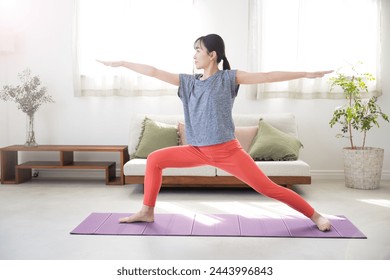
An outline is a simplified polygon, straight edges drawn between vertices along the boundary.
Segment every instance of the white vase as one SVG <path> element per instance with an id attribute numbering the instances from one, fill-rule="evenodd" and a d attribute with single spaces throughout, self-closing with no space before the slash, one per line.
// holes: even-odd
<path id="1" fill-rule="evenodd" d="M 26 142 L 24 145 L 24 146 L 29 147 L 37 147 L 38 145 L 35 140 L 34 123 L 34 114 L 27 114 L 27 119 L 26 138 Z"/>
<path id="2" fill-rule="evenodd" d="M 345 148 L 343 149 L 345 182 L 346 187 L 358 189 L 375 189 L 379 188 L 381 179 L 382 169 L 384 154 L 384 150 L 380 148 L 365 147 L 364 149 L 358 148 L 357 149 Z"/>

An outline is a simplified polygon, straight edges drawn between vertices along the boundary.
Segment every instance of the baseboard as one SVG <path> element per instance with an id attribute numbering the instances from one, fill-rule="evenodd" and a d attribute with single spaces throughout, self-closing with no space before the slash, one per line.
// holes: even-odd
<path id="1" fill-rule="evenodd" d="M 311 173 L 310 171 L 313 180 L 318 179 L 333 179 L 337 180 L 344 179 L 344 171 L 342 170 L 311 170 Z"/>
<path id="2" fill-rule="evenodd" d="M 387 171 L 382 171 L 382 175 L 381 179 L 384 180 L 390 180 L 390 170 L 385 170 Z"/>
<path id="3" fill-rule="evenodd" d="M 313 180 L 318 179 L 332 179 L 339 180 L 344 179 L 344 170 L 311 170 L 311 175 Z M 390 180 L 390 170 L 383 170 L 382 173 L 381 179 L 384 180 Z"/>

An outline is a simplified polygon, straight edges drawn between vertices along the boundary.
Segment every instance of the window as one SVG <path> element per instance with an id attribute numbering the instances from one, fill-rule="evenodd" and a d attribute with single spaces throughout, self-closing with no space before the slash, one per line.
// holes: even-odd
<path id="1" fill-rule="evenodd" d="M 105 60 L 125 60 L 153 65 L 168 71 L 192 73 L 193 65 L 193 49 L 188 47 L 194 40 L 194 35 L 192 29 L 193 19 L 192 0 L 117 0 L 113 1 L 101 0 L 77 0 L 76 4 L 75 35 L 75 62 L 77 91 L 80 96 L 110 96 L 114 95 L 123 96 L 129 96 L 146 95 L 150 93 L 157 94 L 176 94 L 177 87 L 138 74 L 122 68 L 116 68 L 106 67 L 96 62 L 96 59 Z"/>
<path id="2" fill-rule="evenodd" d="M 369 90 L 374 94 L 380 94 L 380 1 L 373 0 L 261 0 L 249 0 L 249 65 L 251 71 L 269 71 L 285 69 L 292 71 L 302 70 L 306 71 L 325 70 L 332 69 L 362 62 L 365 70 L 376 76 L 376 83 L 372 84 Z M 301 79 L 288 82 L 251 86 L 251 94 L 257 98 L 278 96 L 300 98 L 315 98 L 322 97 L 329 98 L 329 85 L 325 79 Z"/>

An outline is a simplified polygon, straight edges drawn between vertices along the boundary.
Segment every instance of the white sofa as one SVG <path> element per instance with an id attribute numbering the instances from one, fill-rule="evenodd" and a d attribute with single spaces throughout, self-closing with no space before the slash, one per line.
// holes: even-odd
<path id="1" fill-rule="evenodd" d="M 225 187 L 232 186 L 245 186 L 245 184 L 228 173 L 212 166 L 200 166 L 202 167 L 182 168 L 168 168 L 163 170 L 162 186 L 204 186 L 204 185 Z M 256 161 L 257 164 L 269 178 L 278 184 L 290 187 L 295 184 L 311 184 L 310 166 L 304 160 L 299 159 L 291 161 Z M 282 114 L 242 114 L 233 116 L 236 127 L 252 126 L 258 126 L 260 117 L 274 127 L 288 134 L 298 137 L 298 133 L 296 121 L 294 115 L 289 113 Z M 140 138 L 144 118 L 147 117 L 155 121 L 175 125 L 179 122 L 184 122 L 184 117 L 181 115 L 140 115 L 138 114 L 133 116 L 130 127 L 130 136 L 128 148 L 130 156 L 134 153 Z M 146 159 L 135 158 L 131 158 L 124 166 L 125 184 L 143 184 L 144 177 L 146 166 Z"/>

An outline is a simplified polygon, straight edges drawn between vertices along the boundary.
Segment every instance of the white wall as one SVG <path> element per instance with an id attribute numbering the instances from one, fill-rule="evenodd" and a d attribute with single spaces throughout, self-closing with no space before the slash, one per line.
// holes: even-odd
<path id="1" fill-rule="evenodd" d="M 74 97 L 72 77 L 72 20 L 73 0 L 0 0 L 24 6 L 23 11 L 15 10 L 17 22 L 8 23 L 17 29 L 15 53 L 9 54 L 0 54 L 0 85 L 17 82 L 17 74 L 27 67 L 31 68 L 32 72 L 39 75 L 56 102 L 52 104 L 43 105 L 36 115 L 36 141 L 41 144 L 126 144 L 128 139 L 128 129 L 131 116 L 135 112 L 168 114 L 182 112 L 180 100 L 176 97 L 145 97 L 127 98 L 119 97 L 97 98 L 92 97 L 86 98 Z M 289 112 L 296 114 L 298 120 L 300 136 L 303 143 L 302 158 L 310 164 L 314 174 L 341 174 L 342 168 L 341 148 L 348 143 L 334 137 L 338 130 L 329 128 L 328 123 L 334 107 L 340 105 L 342 101 L 318 99 L 313 100 L 275 99 L 252 100 L 247 98 L 243 86 L 236 101 L 234 113 L 266 113 Z M 247 62 L 243 60 L 247 45 L 246 39 L 247 25 L 246 1 L 238 0 L 215 0 L 206 2 L 202 8 L 205 12 L 219 10 L 221 15 L 214 24 L 199 23 L 199 35 L 210 33 L 220 33 L 226 42 L 228 57 L 233 68 L 245 69 Z M 25 143 L 25 114 L 18 110 L 13 103 L 0 102 L 0 146 Z M 375 129 L 369 134 L 368 143 L 370 145 L 385 148 L 384 175 L 390 177 L 390 124 L 382 123 L 381 129 Z M 385 112 L 390 114 L 390 76 L 390 39 L 384 35 L 383 52 L 383 95 L 379 101 Z M 390 1 L 382 0 L 384 30 L 383 34 L 390 34 Z M 219 32 L 221 26 L 230 28 L 230 33 Z M 192 47 L 191 41 L 188 47 Z M 4 21 L 0 21 L 4 26 Z"/>

